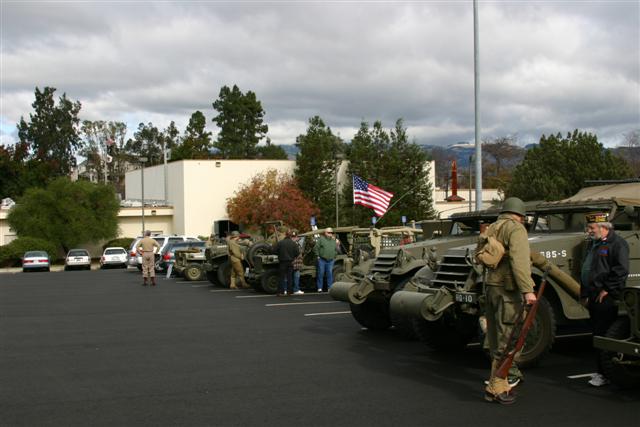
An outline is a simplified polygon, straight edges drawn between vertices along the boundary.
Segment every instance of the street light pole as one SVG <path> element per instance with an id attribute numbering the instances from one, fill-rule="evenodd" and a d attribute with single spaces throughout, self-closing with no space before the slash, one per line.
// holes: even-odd
<path id="1" fill-rule="evenodd" d="M 476 198 L 475 202 L 476 210 L 482 210 L 482 152 L 480 138 L 480 134 L 479 119 L 480 115 L 479 106 L 479 87 L 480 83 L 479 76 L 479 38 L 478 33 L 479 29 L 477 0 L 473 0 L 474 26 L 474 99 L 475 121 L 475 170 L 476 174 L 475 185 L 476 186 L 475 190 Z"/>
<path id="2" fill-rule="evenodd" d="M 340 153 L 336 153 L 335 157 L 337 161 L 337 164 L 335 172 L 335 196 L 336 218 L 336 227 L 339 227 L 339 179 L 338 181 L 340 168 L 342 161 L 343 155 Z"/>
<path id="3" fill-rule="evenodd" d="M 144 186 L 144 164 L 147 160 L 147 157 L 139 157 L 139 159 L 141 163 L 141 204 L 142 212 L 141 210 L 142 227 L 142 231 L 141 235 L 144 235 L 145 229 L 145 214 L 144 207 L 145 203 Z"/>

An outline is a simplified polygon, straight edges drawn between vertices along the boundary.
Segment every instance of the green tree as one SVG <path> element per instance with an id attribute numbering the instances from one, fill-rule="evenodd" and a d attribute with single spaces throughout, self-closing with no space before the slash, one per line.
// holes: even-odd
<path id="1" fill-rule="evenodd" d="M 515 196 L 525 200 L 557 200 L 571 196 L 584 186 L 585 180 L 610 179 L 622 179 L 632 177 L 632 172 L 624 160 L 614 155 L 599 143 L 595 134 L 581 132 L 576 129 L 573 133 L 568 133 L 564 139 L 560 133 L 548 137 L 542 136 L 539 145 L 529 150 L 526 154 L 523 161 L 515 169 L 511 183 L 508 188 L 507 196 Z"/>
<path id="2" fill-rule="evenodd" d="M 18 142 L 13 145 L 0 145 L 0 197 L 9 197 L 17 199 L 31 183 L 28 180 L 26 165 L 26 161 L 29 155 L 28 148 L 28 144 L 22 142 Z"/>
<path id="3" fill-rule="evenodd" d="M 312 201 L 320 210 L 320 223 L 328 225 L 336 224 L 335 211 L 336 173 L 339 162 L 338 157 L 343 156 L 345 147 L 341 139 L 332 132 L 318 115 L 309 119 L 309 124 L 305 134 L 299 135 L 296 139 L 296 145 L 299 151 L 296 157 L 296 165 L 294 175 L 299 186 L 306 198 Z"/>
<path id="4" fill-rule="evenodd" d="M 78 244 L 113 238 L 117 235 L 119 203 L 116 198 L 113 186 L 81 181 L 72 182 L 67 177 L 61 177 L 50 182 L 46 188 L 29 188 L 9 212 L 8 221 L 19 237 L 34 237 L 46 239 L 66 251 Z"/>
<path id="5" fill-rule="evenodd" d="M 182 138 L 182 142 L 171 151 L 171 161 L 185 159 L 206 159 L 210 158 L 211 138 L 211 132 L 206 132 L 206 118 L 202 112 L 196 110 L 192 115 Z"/>
<path id="6" fill-rule="evenodd" d="M 258 153 L 257 157 L 261 159 L 286 160 L 288 159 L 288 154 L 281 146 L 272 144 L 270 138 L 266 137 L 266 145 L 257 147 Z"/>
<path id="7" fill-rule="evenodd" d="M 220 129 L 217 140 L 213 145 L 219 150 L 222 157 L 226 159 L 251 159 L 256 157 L 258 144 L 268 131 L 268 126 L 263 123 L 264 111 L 260 102 L 252 90 L 244 94 L 235 84 L 231 90 L 227 85 L 221 88 L 218 99 L 212 104 L 214 109 L 219 113 L 212 120 Z"/>
<path id="8" fill-rule="evenodd" d="M 37 182 L 42 185 L 52 178 L 63 176 L 68 176 L 76 165 L 75 154 L 81 143 L 78 114 L 81 108 L 80 102 L 74 102 L 68 99 L 65 94 L 59 97 L 57 106 L 54 99 L 55 88 L 45 87 L 42 92 L 36 86 L 35 93 L 35 100 L 32 105 L 34 112 L 29 115 L 29 122 L 22 117 L 17 125 L 19 141 L 29 146 L 30 152 L 28 170 L 32 176 L 31 180 Z"/>
<path id="9" fill-rule="evenodd" d="M 516 165 L 520 163 L 524 157 L 525 150 L 517 145 L 515 137 L 500 137 L 483 141 L 482 146 L 482 151 L 484 159 L 482 168 L 483 176 L 483 187 L 488 188 L 497 188 L 504 191 L 508 186 Z"/>
<path id="10" fill-rule="evenodd" d="M 383 218 L 386 225 L 399 224 L 402 216 L 406 216 L 408 220 L 413 219 L 420 220 L 434 217 L 432 194 L 432 184 L 428 179 L 430 168 L 427 155 L 416 143 L 410 143 L 402 119 L 397 119 L 394 129 L 388 132 L 383 128 L 382 123 L 377 120 L 371 129 L 366 122 L 362 122 L 359 130 L 354 137 L 348 153 L 350 162 L 348 176 L 358 175 L 370 184 L 374 185 L 395 194 L 390 203 L 391 208 Z M 359 206 L 353 206 L 353 197 L 351 185 L 344 189 L 345 199 L 352 205 L 351 216 L 354 224 L 369 225 L 374 212 L 370 209 Z"/>
<path id="11" fill-rule="evenodd" d="M 112 121 L 94 121 L 84 120 L 82 124 L 83 145 L 78 153 L 86 159 L 81 165 L 80 176 L 91 181 L 104 182 L 110 182 L 115 186 L 118 193 L 124 194 L 124 176 L 133 157 L 125 150 L 127 128 L 125 123 Z"/>
<path id="12" fill-rule="evenodd" d="M 133 139 L 129 139 L 125 145 L 125 150 L 134 162 L 137 157 L 146 157 L 145 167 L 157 165 L 162 163 L 164 159 L 162 151 L 162 141 L 165 136 L 160 130 L 151 123 L 146 124 L 140 123 Z"/>

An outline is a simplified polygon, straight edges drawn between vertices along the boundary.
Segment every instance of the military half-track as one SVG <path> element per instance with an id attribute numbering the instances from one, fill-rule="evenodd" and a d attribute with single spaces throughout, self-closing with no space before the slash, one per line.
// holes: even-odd
<path id="1" fill-rule="evenodd" d="M 423 230 L 409 227 L 360 228 L 356 227 L 337 227 L 332 230 L 340 242 L 340 250 L 335 261 L 333 271 L 334 280 L 350 280 L 353 276 L 360 277 L 367 271 L 380 251 L 388 247 L 398 245 L 403 239 L 412 240 L 418 239 Z M 252 267 L 249 271 L 248 277 L 255 288 L 274 295 L 278 289 L 278 257 L 274 254 L 263 252 L 252 257 Z M 302 248 L 303 260 L 303 265 L 300 271 L 300 286 L 303 291 L 316 291 L 316 258 L 312 251 L 318 237 L 326 229 L 319 229 L 300 234 L 300 244 Z"/>
<path id="2" fill-rule="evenodd" d="M 392 295 L 408 286 L 411 278 L 417 275 L 428 280 L 436 269 L 439 256 L 451 247 L 476 241 L 482 224 L 488 224 L 494 221 L 500 213 L 495 209 L 452 215 L 449 220 L 422 222 L 421 226 L 429 232 L 423 234 L 430 237 L 412 244 L 389 246 L 381 250 L 368 270 L 363 275 L 351 277 L 352 280 L 339 281 L 332 286 L 330 294 L 336 300 L 348 302 L 353 316 L 358 323 L 367 328 L 377 330 L 387 329 L 393 325 L 398 332 L 407 337 L 413 337 L 414 334 L 410 319 L 403 315 L 396 315 L 389 312 L 389 302 Z"/>
<path id="3" fill-rule="evenodd" d="M 545 269 L 549 268 L 548 285 L 541 300 L 535 321 L 523 350 L 516 359 L 522 366 L 536 364 L 551 347 L 555 338 L 557 328 L 568 326 L 576 327 L 587 326 L 588 312 L 579 302 L 579 280 L 582 261 L 586 247 L 585 222 L 585 212 L 607 211 L 617 233 L 628 242 L 630 249 L 630 274 L 628 284 L 640 283 L 640 183 L 626 183 L 588 187 L 581 190 L 575 195 L 562 201 L 541 203 L 536 208 L 529 239 L 532 256 L 532 271 L 534 282 L 539 283 Z M 464 246 L 451 247 L 444 254 L 433 277 L 425 279 L 417 277 L 408 284 L 403 291 L 395 293 L 391 299 L 390 309 L 392 314 L 411 316 L 415 334 L 433 348 L 444 349 L 463 347 L 478 335 L 479 324 L 483 311 L 483 286 L 481 268 L 473 263 L 474 244 Z"/>
<path id="4" fill-rule="evenodd" d="M 627 285 L 622 292 L 620 304 L 621 315 L 611 326 L 604 337 L 600 336 L 594 336 L 594 346 L 601 351 L 599 355 L 604 374 L 611 382 L 623 388 L 640 387 L 640 285 Z"/>

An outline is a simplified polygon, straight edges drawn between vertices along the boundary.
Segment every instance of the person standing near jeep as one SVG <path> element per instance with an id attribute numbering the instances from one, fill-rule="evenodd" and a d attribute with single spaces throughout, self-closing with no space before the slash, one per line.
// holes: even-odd
<path id="1" fill-rule="evenodd" d="M 317 292 L 320 293 L 323 291 L 323 282 L 326 272 L 327 282 L 327 289 L 328 291 L 333 283 L 333 269 L 334 263 L 337 253 L 337 242 L 333 236 L 333 231 L 331 227 L 328 227 L 318 239 L 313 249 L 314 253 L 318 258 L 316 279 L 317 283 Z"/>
<path id="2" fill-rule="evenodd" d="M 300 253 L 300 249 L 298 243 L 292 240 L 292 232 L 286 229 L 285 238 L 277 242 L 274 246 L 274 252 L 278 257 L 279 287 L 278 296 L 293 295 L 293 262 Z"/>
<path id="3" fill-rule="evenodd" d="M 505 379 L 496 376 L 496 371 L 502 359 L 511 349 L 507 347 L 516 344 L 508 342 L 513 330 L 520 325 L 515 324 L 524 302 L 531 305 L 536 301 L 530 263 L 530 251 L 526 229 L 523 224 L 526 215 L 525 206 L 521 199 L 513 197 L 506 199 L 496 222 L 489 226 L 486 233 L 494 238 L 504 246 L 505 252 L 494 268 L 485 267 L 485 312 L 487 323 L 487 336 L 492 362 L 490 378 L 485 387 L 485 400 L 502 404 L 513 404 L 516 398 L 511 389 L 520 381 L 521 373 L 515 368 L 516 377 Z"/>
<path id="4" fill-rule="evenodd" d="M 147 279 L 150 278 L 152 286 L 156 286 L 155 277 L 155 255 L 154 250 L 159 250 L 160 246 L 155 239 L 151 238 L 151 231 L 146 230 L 143 237 L 138 244 L 137 250 L 142 254 L 142 260 L 143 286 L 147 286 Z"/>
<path id="5" fill-rule="evenodd" d="M 592 213 L 585 216 L 587 225 L 586 230 L 589 238 L 589 242 L 581 270 L 581 303 L 588 308 L 594 335 L 604 336 L 618 316 L 618 306 L 617 301 L 621 291 L 625 284 L 629 269 L 629 248 L 628 243 L 614 232 L 613 225 L 609 222 L 607 213 Z M 597 373 L 592 376 L 588 383 L 593 386 L 598 387 L 608 384 L 609 380 L 604 375 L 597 351 Z"/>
<path id="6" fill-rule="evenodd" d="M 237 230 L 232 231 L 228 241 L 228 254 L 231 266 L 230 289 L 238 289 L 237 281 L 241 288 L 245 289 L 250 287 L 246 282 L 244 278 L 244 271 L 242 262 L 244 258 L 244 255 L 238 241 L 240 237 L 240 233 Z"/>

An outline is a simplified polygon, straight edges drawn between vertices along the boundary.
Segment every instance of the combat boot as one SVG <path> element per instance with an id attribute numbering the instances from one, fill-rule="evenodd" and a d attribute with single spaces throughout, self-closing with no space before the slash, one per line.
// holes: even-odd
<path id="1" fill-rule="evenodd" d="M 510 391 L 497 394 L 493 394 L 485 390 L 485 394 L 484 397 L 486 401 L 491 402 L 495 402 L 504 405 L 509 405 L 515 403 L 516 399 L 516 394 Z"/>
<path id="2" fill-rule="evenodd" d="M 252 287 L 243 279 L 245 278 L 240 278 L 240 285 L 242 289 L 248 289 Z"/>
<path id="3" fill-rule="evenodd" d="M 155 278 L 152 277 L 151 280 L 151 286 L 156 286 L 156 283 Z"/>
<path id="4" fill-rule="evenodd" d="M 143 278 L 143 282 L 142 286 L 147 286 L 147 278 L 145 278 L 147 277 Z"/>
<path id="5" fill-rule="evenodd" d="M 238 289 L 235 282 L 235 278 L 233 276 L 230 280 L 230 289 Z"/>

